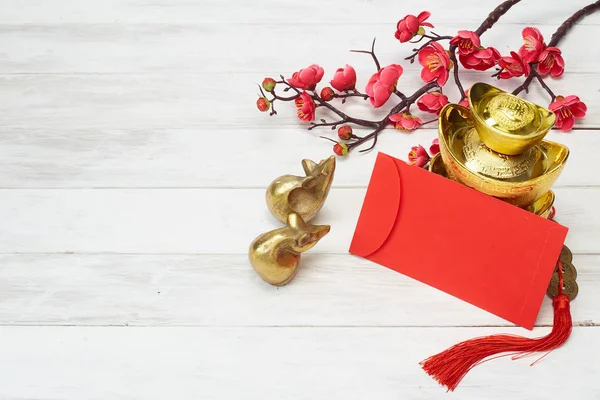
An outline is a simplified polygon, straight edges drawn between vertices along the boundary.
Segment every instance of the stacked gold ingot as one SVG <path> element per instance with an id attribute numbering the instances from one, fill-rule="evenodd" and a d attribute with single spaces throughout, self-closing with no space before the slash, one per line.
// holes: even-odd
<path id="1" fill-rule="evenodd" d="M 439 125 L 440 154 L 433 158 L 430 164 L 430 170 L 504 201 L 528 210 L 545 218 L 549 216 L 554 202 L 554 194 L 550 189 L 562 171 L 569 154 L 568 148 L 560 144 L 542 140 L 554 124 L 556 116 L 551 111 L 484 83 L 475 83 L 469 91 L 469 108 L 454 104 L 447 104 L 440 114 Z"/>

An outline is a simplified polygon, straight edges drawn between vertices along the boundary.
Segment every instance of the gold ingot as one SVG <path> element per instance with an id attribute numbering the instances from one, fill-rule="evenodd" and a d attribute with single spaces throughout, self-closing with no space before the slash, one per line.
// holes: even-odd
<path id="1" fill-rule="evenodd" d="M 544 218 L 549 218 L 555 199 L 555 195 L 553 191 L 549 190 L 537 200 L 523 208 L 526 210 Z M 448 178 L 448 175 L 440 153 L 437 153 L 431 160 L 429 166 L 429 171 L 441 176 Z"/>
<path id="2" fill-rule="evenodd" d="M 474 122 L 481 141 L 489 148 L 501 154 L 512 155 L 521 154 L 541 141 L 554 124 L 556 119 L 555 114 L 551 111 L 487 84 L 483 83 L 475 83 L 469 91 L 469 102 L 473 115 Z"/>
<path id="3" fill-rule="evenodd" d="M 294 212 L 299 214 L 303 220 L 307 222 L 313 219 L 322 207 L 326 199 L 330 189 L 334 174 L 336 165 L 336 161 L 334 155 L 318 163 L 306 159 L 302 160 L 302 165 L 305 172 L 306 176 L 284 175 L 274 180 L 269 186 L 266 193 L 266 199 L 267 205 L 272 214 L 282 223 L 286 223 L 289 215 Z"/>
<path id="4" fill-rule="evenodd" d="M 544 195 L 534 202 L 525 208 L 527 210 L 546 219 L 550 217 L 555 199 L 555 195 L 553 191 L 550 190 L 544 194 Z"/>
<path id="5" fill-rule="evenodd" d="M 441 110 L 439 122 L 439 140 L 441 157 L 449 178 L 486 194 L 496 197 L 519 207 L 526 208 L 546 194 L 561 172 L 569 155 L 568 148 L 560 144 L 543 140 L 520 154 L 512 155 L 501 154 L 492 150 L 484 144 L 477 133 L 475 119 L 469 109 L 455 104 L 448 104 Z"/>
<path id="6" fill-rule="evenodd" d="M 249 257 L 250 263 L 263 280 L 273 285 L 282 286 L 289 282 L 295 275 L 300 262 L 300 254 L 315 246 L 318 241 L 330 231 L 330 225 L 314 225 L 306 224 L 298 213 L 291 213 L 288 218 L 287 226 L 260 235 L 251 244 L 249 250 Z"/>

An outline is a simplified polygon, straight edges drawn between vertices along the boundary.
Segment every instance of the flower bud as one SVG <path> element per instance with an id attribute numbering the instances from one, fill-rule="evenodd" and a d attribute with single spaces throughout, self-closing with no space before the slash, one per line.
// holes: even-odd
<path id="1" fill-rule="evenodd" d="M 268 92 L 272 92 L 274 89 L 276 85 L 276 81 L 272 78 L 268 77 L 264 79 L 262 83 L 262 87 Z"/>
<path id="2" fill-rule="evenodd" d="M 321 90 L 320 97 L 325 101 L 329 101 L 333 99 L 334 97 L 334 93 L 333 89 L 329 87 L 326 87 Z"/>
<path id="3" fill-rule="evenodd" d="M 338 130 L 338 137 L 342 140 L 349 140 L 352 136 L 353 131 L 351 126 L 349 125 L 342 125 Z"/>
<path id="4" fill-rule="evenodd" d="M 436 155 L 436 154 L 440 153 L 440 149 L 439 140 L 440 139 L 436 138 L 432 141 L 432 143 L 429 150 L 432 156 Z"/>
<path id="5" fill-rule="evenodd" d="M 342 142 L 338 142 L 338 143 L 334 145 L 333 150 L 336 155 L 341 156 L 345 156 L 348 154 L 348 150 L 349 150 L 346 144 Z"/>
<path id="6" fill-rule="evenodd" d="M 259 97 L 256 103 L 257 107 L 261 112 L 265 112 L 269 110 L 270 108 L 270 102 L 264 97 Z"/>

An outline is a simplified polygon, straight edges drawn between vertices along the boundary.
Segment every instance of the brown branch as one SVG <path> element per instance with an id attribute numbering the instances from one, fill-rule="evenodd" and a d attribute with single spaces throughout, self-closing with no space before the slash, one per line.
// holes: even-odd
<path id="1" fill-rule="evenodd" d="M 353 92 L 351 93 L 337 94 L 337 93 L 332 97 L 336 98 L 345 99 L 351 97 L 360 97 L 364 99 L 365 100 L 366 100 L 370 97 L 366 94 L 365 94 L 357 92 Z"/>
<path id="2" fill-rule="evenodd" d="M 534 75 L 530 73 L 530 74 L 521 85 L 514 89 L 512 93 L 513 95 L 517 95 L 524 90 L 527 94 L 528 93 L 530 82 L 534 79 Z M 530 64 L 531 68 L 531 71 L 534 71 L 535 68 L 537 68 L 537 63 L 532 63 Z"/>
<path id="3" fill-rule="evenodd" d="M 381 70 L 381 67 L 377 57 L 376 56 L 374 51 L 375 41 L 376 43 L 376 38 L 374 38 L 372 44 L 371 50 L 370 51 L 362 50 L 350 50 L 350 52 L 369 54 L 372 56 L 372 57 L 377 69 L 377 71 Z"/>
<path id="4" fill-rule="evenodd" d="M 495 8 L 482 23 L 475 32 L 479 37 L 488 30 L 513 6 L 522 0 L 506 0 Z"/>
<path id="5" fill-rule="evenodd" d="M 336 129 L 338 125 L 342 124 L 345 122 L 343 120 L 339 120 L 331 122 L 327 122 L 323 119 L 320 121 L 324 121 L 326 122 L 314 123 L 316 122 L 311 122 L 309 127 L 307 128 L 309 131 L 314 129 L 314 128 L 327 126 L 331 126 L 332 130 Z"/>
<path id="6" fill-rule="evenodd" d="M 550 88 L 545 82 L 544 80 L 537 70 L 531 70 L 531 74 L 534 75 L 540 84 L 546 91 L 550 96 L 551 98 L 551 103 L 555 101 L 556 97 L 554 93 Z"/>
<path id="7" fill-rule="evenodd" d="M 459 71 L 459 64 L 456 55 L 456 51 L 457 45 L 451 45 L 449 49 L 449 56 L 453 64 L 453 74 L 455 82 L 460 94 L 460 98 L 459 102 L 464 100 L 466 98 L 466 94 L 463 86 L 460 80 Z"/>
<path id="8" fill-rule="evenodd" d="M 339 116 L 341 119 L 340 123 L 352 123 L 360 126 L 367 127 L 378 127 L 378 121 L 373 121 L 357 118 L 352 117 L 346 114 L 327 102 L 321 99 L 316 93 L 312 95 L 313 100 L 318 104 L 316 105 L 322 106 L 328 109 Z"/>
<path id="9" fill-rule="evenodd" d="M 599 10 L 600 8 L 600 0 L 586 6 L 575 13 L 561 24 L 561 25 L 555 32 L 552 36 L 548 46 L 555 47 L 559 43 L 575 24 L 585 17 Z"/>

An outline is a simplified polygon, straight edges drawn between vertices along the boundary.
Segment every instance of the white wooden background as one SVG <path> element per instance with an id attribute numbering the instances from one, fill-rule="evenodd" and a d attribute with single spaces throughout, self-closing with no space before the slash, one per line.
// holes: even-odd
<path id="1" fill-rule="evenodd" d="M 545 336 L 552 321 L 551 302 L 546 298 L 533 333 L 513 326 L 494 316 L 387 269 L 346 254 L 376 153 L 354 155 L 340 162 L 331 194 L 316 222 L 332 224 L 332 233 L 303 258 L 302 269 L 289 285 L 279 289 L 263 283 L 247 263 L 246 248 L 256 235 L 279 226 L 263 204 L 264 189 L 273 178 L 284 173 L 301 173 L 301 158 L 321 159 L 331 153 L 331 144 L 316 137 L 330 130 L 307 132 L 295 117 L 292 104 L 278 106 L 279 116 L 271 118 L 255 110 L 256 85 L 266 76 L 286 75 L 313 62 L 324 66 L 329 80 L 335 68 L 350 63 L 357 68 L 361 89 L 374 71 L 370 57 L 346 51 L 367 48 L 375 35 L 381 64 L 400 62 L 406 67 L 399 87 L 408 92 L 420 85 L 419 66 L 402 62 L 412 46 L 399 44 L 393 37 L 396 21 L 406 14 L 430 9 L 437 33 L 452 34 L 460 28 L 475 30 L 496 2 L 427 0 L 251 0 L 0 0 L 0 399 L 538 399 L 559 398 L 600 399 L 600 327 L 600 173 L 597 163 L 600 140 L 599 14 L 586 19 L 561 43 L 567 66 L 564 78 L 550 83 L 558 94 L 578 94 L 589 106 L 589 115 L 570 133 L 551 132 L 549 138 L 569 145 L 573 154 L 556 187 L 558 220 L 571 228 L 567 242 L 575 254 L 580 294 L 572 306 L 575 326 L 569 343 L 532 368 L 529 360 L 496 360 L 472 370 L 455 393 L 448 394 L 420 369 L 417 362 L 463 339 L 498 332 Z M 590 0 L 522 1 L 481 38 L 504 53 L 519 47 L 522 27 L 536 24 L 548 39 L 560 22 Z M 430 142 L 436 131 L 427 128 L 408 135 L 386 129 L 377 148 L 404 159 L 411 145 Z M 348 112 L 367 117 L 377 115 L 358 99 L 350 99 Z M 541 90 L 533 84 L 530 98 L 548 104 Z M 468 83 L 487 78 L 485 73 L 465 74 Z"/>

